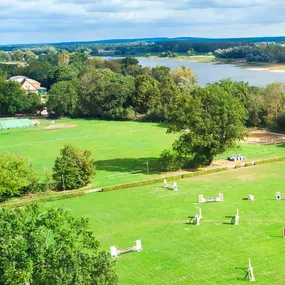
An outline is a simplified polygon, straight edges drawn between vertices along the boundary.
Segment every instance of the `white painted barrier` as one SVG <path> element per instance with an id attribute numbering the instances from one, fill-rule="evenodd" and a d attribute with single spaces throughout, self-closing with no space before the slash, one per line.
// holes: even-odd
<path id="1" fill-rule="evenodd" d="M 171 189 L 171 190 L 178 191 L 178 187 L 176 182 L 173 183 L 173 185 L 169 184 L 168 184 L 166 179 L 164 179 L 164 188 Z"/>
<path id="2" fill-rule="evenodd" d="M 255 281 L 255 279 L 253 271 L 253 267 L 252 267 L 250 259 L 249 258 L 248 273 L 249 281 Z"/>
<path id="3" fill-rule="evenodd" d="M 218 197 L 208 198 L 204 198 L 202 194 L 201 193 L 198 197 L 199 203 L 215 202 L 224 202 L 224 198 L 223 193 L 219 193 Z"/>
<path id="4" fill-rule="evenodd" d="M 190 224 L 199 225 L 200 225 L 200 221 L 202 218 L 202 209 L 199 209 L 199 214 L 196 214 L 193 219 L 193 217 L 192 216 L 189 222 Z"/>
<path id="5" fill-rule="evenodd" d="M 119 249 L 115 246 L 112 246 L 110 247 L 111 255 L 113 258 L 117 258 L 119 255 L 131 252 L 135 252 L 135 251 L 139 252 L 142 251 L 142 247 L 141 240 L 136 240 L 136 245 L 132 247 L 123 249 Z"/>
<path id="6" fill-rule="evenodd" d="M 252 194 L 248 195 L 248 200 L 250 201 L 254 201 L 254 195 L 250 195 Z"/>
<path id="7" fill-rule="evenodd" d="M 238 225 L 239 221 L 239 217 L 240 219 L 239 214 L 239 209 L 237 209 L 237 212 L 235 216 L 234 225 Z"/>

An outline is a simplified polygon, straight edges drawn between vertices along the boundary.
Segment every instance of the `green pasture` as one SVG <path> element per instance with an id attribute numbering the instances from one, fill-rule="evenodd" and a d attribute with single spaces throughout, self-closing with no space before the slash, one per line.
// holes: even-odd
<path id="1" fill-rule="evenodd" d="M 243 284 L 244 271 L 234 267 L 246 267 L 249 257 L 253 266 L 257 284 L 284 285 L 285 275 L 285 241 L 282 237 L 282 229 L 285 225 L 285 201 L 275 201 L 276 191 L 284 192 L 285 178 L 284 172 L 285 162 L 279 162 L 254 167 L 231 170 L 227 172 L 208 175 L 178 181 L 179 192 L 164 189 L 161 184 L 140 187 L 104 193 L 95 193 L 76 198 L 53 202 L 42 205 L 43 209 L 53 206 L 62 206 L 70 210 L 73 215 L 88 217 L 97 238 L 101 241 L 102 247 L 108 251 L 111 245 L 115 245 L 121 248 L 133 246 L 137 238 L 142 240 L 143 251 L 139 253 L 131 253 L 118 257 L 117 268 L 121 285 L 137 284 L 142 285 L 156 284 L 203 284 L 207 285 L 222 284 L 226 285 L 237 284 Z M 221 203 L 208 203 L 200 205 L 197 202 L 199 193 L 209 197 L 216 196 L 219 192 L 223 192 L 225 201 Z M 187 224 L 189 217 L 195 215 L 198 211 L 198 207 L 202 207 L 203 217 L 200 226 Z M 240 214 L 240 222 L 238 226 L 229 224 L 230 218 L 225 217 L 234 215 L 238 207 Z M 250 194 L 255 195 L 255 201 L 251 202 L 245 199 Z"/>
<path id="2" fill-rule="evenodd" d="M 96 162 L 97 173 L 92 180 L 92 187 L 98 187 L 145 179 L 150 177 L 159 175 L 159 164 L 158 159 L 161 152 L 166 148 L 170 148 L 176 136 L 172 134 L 166 134 L 167 129 L 165 124 L 154 123 L 132 122 L 101 121 L 97 120 L 80 120 L 62 119 L 55 122 L 55 126 L 59 124 L 72 124 L 77 126 L 73 128 L 68 128 L 52 130 L 46 130 L 45 127 L 49 125 L 50 120 L 40 120 L 41 126 L 32 128 L 4 130 L 0 131 L 0 151 L 5 151 L 19 153 L 29 158 L 34 168 L 37 170 L 41 177 L 44 177 L 44 170 L 47 169 L 51 171 L 55 160 L 58 155 L 61 148 L 66 144 L 72 144 L 80 148 L 92 150 L 93 156 Z M 227 155 L 239 153 L 250 159 L 265 158 L 279 156 L 283 156 L 285 152 L 283 145 L 272 145 L 268 146 L 241 144 L 240 149 L 230 151 L 218 157 L 218 159 L 225 159 Z M 147 162 L 149 166 L 149 174 L 147 174 Z"/>

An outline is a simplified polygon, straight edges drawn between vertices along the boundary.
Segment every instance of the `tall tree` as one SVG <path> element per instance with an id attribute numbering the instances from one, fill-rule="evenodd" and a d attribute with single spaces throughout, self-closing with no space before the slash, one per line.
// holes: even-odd
<path id="1" fill-rule="evenodd" d="M 37 59 L 36 58 L 36 54 L 32 53 L 34 52 L 28 51 L 26 53 L 25 51 L 24 58 L 27 62 Z"/>
<path id="2" fill-rule="evenodd" d="M 32 168 L 28 160 L 20 156 L 13 154 L 4 153 L 0 153 L 0 200 L 6 199 L 11 197 L 18 196 L 24 193 L 35 192 L 39 190 L 38 178 L 35 172 Z"/>
<path id="3" fill-rule="evenodd" d="M 148 112 L 153 110 L 160 105 L 160 92 L 158 87 L 158 83 L 152 76 L 148 75 L 140 75 L 135 78 L 135 93 L 132 99 L 133 105 L 137 111 L 138 112 L 142 114 L 148 113 Z"/>
<path id="4" fill-rule="evenodd" d="M 170 75 L 170 71 L 171 71 L 170 67 L 164 66 L 157 66 L 153 68 L 152 69 L 152 74 L 155 79 L 160 82 L 164 77 Z"/>
<path id="5" fill-rule="evenodd" d="M 13 115 L 21 112 L 24 111 L 27 106 L 27 100 L 26 96 L 19 83 L 12 81 L 7 81 L 3 79 L 0 78 L 0 115 Z"/>
<path id="6" fill-rule="evenodd" d="M 66 51 L 64 51 L 59 54 L 58 55 L 58 66 L 65 66 L 69 65 L 70 59 L 70 54 Z"/>
<path id="7" fill-rule="evenodd" d="M 188 155 L 192 155 L 196 164 L 205 165 L 209 165 L 213 160 L 216 155 L 222 153 L 235 145 L 237 140 L 242 138 L 244 134 L 244 125 L 246 117 L 246 113 L 244 107 L 238 98 L 235 98 L 221 87 L 216 85 L 209 85 L 204 88 L 199 88 L 194 91 L 192 95 L 183 94 L 177 97 L 172 107 L 170 118 L 171 125 L 168 130 L 170 132 L 180 132 L 180 137 L 174 144 L 174 150 L 183 156 Z"/>
<path id="8" fill-rule="evenodd" d="M 78 94 L 77 83 L 74 79 L 73 81 L 62 81 L 57 83 L 53 85 L 49 93 L 47 104 L 47 108 L 48 112 L 50 115 L 59 116 L 69 116 L 74 117 L 76 113 L 76 111 L 78 107 Z"/>
<path id="9" fill-rule="evenodd" d="M 91 151 L 79 149 L 71 145 L 65 145 L 63 149 L 61 149 L 59 158 L 57 156 L 53 170 L 53 179 L 55 180 L 58 190 L 68 190 L 77 189 L 81 187 L 86 186 L 91 181 L 91 177 L 95 174 L 95 170 L 94 161 L 91 156 Z"/>
<path id="10" fill-rule="evenodd" d="M 12 53 L 12 59 L 15 61 L 23 61 L 24 59 L 24 53 L 23 51 L 18 49 L 19 50 L 14 50 Z"/>
<path id="11" fill-rule="evenodd" d="M 114 285 L 118 284 L 118 280 L 115 270 L 115 263 L 111 259 L 110 255 L 100 249 L 100 244 L 89 227 L 89 220 L 85 218 L 74 218 L 65 210 L 52 208 L 46 211 L 40 210 L 37 206 L 33 205 L 25 208 L 15 209 L 4 208 L 0 209 L 0 235 L 1 239 L 0 248 L 0 283 L 4 285 L 17 285 L 26 284 L 49 285 L 71 285 L 75 284 L 82 285 Z"/>
<path id="12" fill-rule="evenodd" d="M 194 89 L 198 87 L 198 78 L 194 75 L 193 70 L 192 68 L 184 67 L 177 67 L 172 73 L 173 78 L 175 82 L 178 86 L 182 92 L 190 92 Z"/>
<path id="13" fill-rule="evenodd" d="M 10 57 L 9 53 L 4 51 L 0 50 L 0 62 L 9 62 L 10 61 Z"/>
<path id="14" fill-rule="evenodd" d="M 285 84 L 283 83 L 274 83 L 266 86 L 265 90 L 266 94 L 266 103 L 268 112 L 267 116 L 267 120 L 268 124 L 272 124 L 276 118 L 277 118 L 279 113 L 284 112 L 285 112 Z"/>
<path id="15" fill-rule="evenodd" d="M 83 115 L 91 117 L 99 117 L 118 118 L 122 110 L 126 108 L 127 104 L 133 93 L 134 87 L 134 81 L 132 76 L 125 76 L 113 72 L 107 69 L 102 70 L 91 70 L 83 75 L 80 79 L 79 98 L 80 111 Z"/>

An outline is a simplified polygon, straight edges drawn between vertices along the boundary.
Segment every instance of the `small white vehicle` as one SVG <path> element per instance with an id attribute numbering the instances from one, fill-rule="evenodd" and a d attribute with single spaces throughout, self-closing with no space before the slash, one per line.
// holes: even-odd
<path id="1" fill-rule="evenodd" d="M 245 160 L 245 157 L 240 155 L 232 155 L 234 156 L 229 156 L 228 159 L 230 161 L 237 161 L 241 160 L 241 161 Z"/>

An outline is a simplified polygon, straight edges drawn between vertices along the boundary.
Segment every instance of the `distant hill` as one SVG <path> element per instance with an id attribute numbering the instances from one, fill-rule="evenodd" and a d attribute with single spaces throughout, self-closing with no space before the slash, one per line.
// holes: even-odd
<path id="1" fill-rule="evenodd" d="M 77 45 L 100 44 L 115 44 L 124 43 L 147 42 L 155 42 L 153 43 L 162 42 L 168 42 L 166 41 L 173 42 L 177 41 L 184 42 L 285 42 L 285 36 L 280 36 L 276 37 L 256 37 L 234 38 L 210 38 L 188 37 L 177 37 L 173 38 L 163 37 L 145 38 L 123 39 L 109 39 L 105 40 L 87 41 L 69 42 L 49 43 L 27 44 L 1 45 L 0 47 L 5 49 L 10 48 L 18 48 L 30 46 L 38 46 L 47 45 L 58 46 Z"/>

